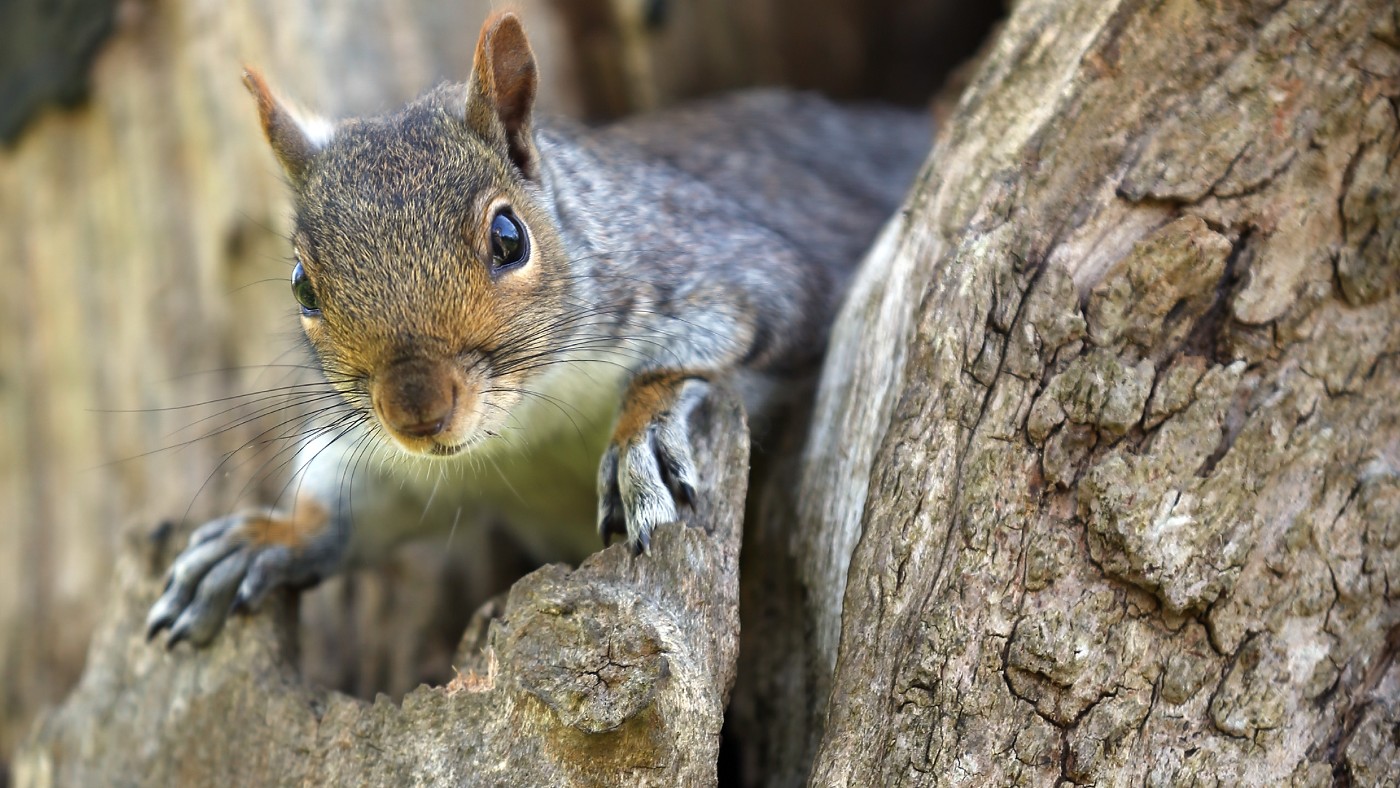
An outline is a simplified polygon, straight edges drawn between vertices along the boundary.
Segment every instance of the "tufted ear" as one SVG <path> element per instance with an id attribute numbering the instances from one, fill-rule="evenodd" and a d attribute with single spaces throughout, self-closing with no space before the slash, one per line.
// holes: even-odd
<path id="1" fill-rule="evenodd" d="M 244 84 L 257 101 L 262 125 L 269 144 L 290 179 L 300 185 L 316 153 L 332 138 L 333 126 L 322 118 L 303 116 L 280 102 L 261 75 L 254 69 L 245 67 L 243 78 Z"/>
<path id="2" fill-rule="evenodd" d="M 474 130 L 486 139 L 503 143 L 511 160 L 528 179 L 538 177 L 538 154 L 532 137 L 531 118 L 538 80 L 534 57 L 519 18 L 513 12 L 496 12 L 483 24 L 476 49 L 466 108 L 467 121 Z"/>

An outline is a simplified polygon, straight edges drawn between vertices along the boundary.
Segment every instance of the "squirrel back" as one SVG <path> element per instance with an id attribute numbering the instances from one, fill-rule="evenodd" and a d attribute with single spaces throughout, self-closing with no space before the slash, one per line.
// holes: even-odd
<path id="1" fill-rule="evenodd" d="M 747 90 L 625 120 L 598 131 L 701 180 L 818 259 L 838 269 L 850 269 L 868 249 L 872 231 L 889 218 L 901 202 L 930 145 L 933 127 L 927 114 L 881 104 L 837 104 L 815 93 L 770 88 Z"/>
<path id="2" fill-rule="evenodd" d="M 598 252 L 654 251 L 617 256 L 624 267 L 647 253 L 646 274 L 672 290 L 728 282 L 752 292 L 755 317 L 773 316 L 760 331 L 782 324 L 796 341 L 767 350 L 760 341 L 744 364 L 773 371 L 799 372 L 814 362 L 847 283 L 882 224 L 895 213 L 928 149 L 933 128 L 925 114 L 881 105 L 839 105 L 813 93 L 761 89 L 727 95 L 593 129 L 564 124 L 543 126 L 539 131 L 551 192 L 572 242 Z M 657 292 L 656 298 L 663 303 L 674 293 Z"/>

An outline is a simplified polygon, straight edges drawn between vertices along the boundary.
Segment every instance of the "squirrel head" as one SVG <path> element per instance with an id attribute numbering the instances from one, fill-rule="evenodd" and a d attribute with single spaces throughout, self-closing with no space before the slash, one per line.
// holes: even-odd
<path id="1" fill-rule="evenodd" d="M 541 188 L 539 155 L 530 127 L 537 82 L 535 60 L 518 17 L 499 12 L 483 24 L 468 84 L 441 87 L 392 115 L 330 123 L 308 119 L 280 101 L 256 72 L 245 72 L 245 83 L 256 98 L 265 134 L 293 189 L 295 205 L 293 294 L 300 304 L 304 331 L 330 382 L 360 411 L 369 411 L 398 446 L 417 456 L 450 456 L 485 438 L 508 420 L 533 375 L 542 374 L 568 321 L 570 274 L 562 240 Z"/>

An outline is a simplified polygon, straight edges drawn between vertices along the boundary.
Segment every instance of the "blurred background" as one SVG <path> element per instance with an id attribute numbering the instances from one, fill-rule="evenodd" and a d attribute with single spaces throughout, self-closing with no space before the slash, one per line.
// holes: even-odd
<path id="1" fill-rule="evenodd" d="M 120 554 L 136 551 L 157 575 L 188 527 L 281 490 L 277 444 L 259 453 L 260 435 L 281 421 L 251 399 L 226 399 L 293 383 L 303 371 L 289 286 L 288 198 L 240 80 L 242 63 L 258 66 L 283 95 L 332 117 L 391 109 L 439 81 L 466 79 L 480 22 L 499 3 L 471 0 L 7 0 L 0 4 L 0 452 L 0 770 L 43 706 L 57 702 L 77 681 Z M 928 105 L 957 65 L 971 56 L 1005 9 L 994 0 L 519 0 L 542 70 L 540 111 L 598 122 L 721 90 L 759 84 L 812 88 L 840 98 Z M 409 552 L 381 570 L 328 584 L 304 601 L 303 667 L 316 681 L 363 696 L 402 693 L 420 681 L 445 679 L 455 641 L 477 601 L 503 589 L 523 567 L 483 557 L 502 554 L 490 530 L 456 537 L 449 555 L 438 545 Z"/>

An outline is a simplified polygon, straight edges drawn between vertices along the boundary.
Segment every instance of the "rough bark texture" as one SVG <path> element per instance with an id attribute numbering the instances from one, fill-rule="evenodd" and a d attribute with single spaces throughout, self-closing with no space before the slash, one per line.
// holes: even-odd
<path id="1" fill-rule="evenodd" d="M 814 785 L 1097 784 L 1392 784 L 1400 774 L 1400 672 L 1392 668 L 1400 636 L 1400 296 L 1400 11 L 1390 0 L 1290 0 L 1255 3 L 1021 1 L 943 132 L 903 227 L 873 258 L 836 334 L 796 495 L 801 536 L 795 549 L 820 665 L 834 664 L 825 733 L 812 773 Z M 841 479 L 856 479 L 855 490 L 830 492 Z M 858 542 L 847 568 L 841 546 Z"/>

